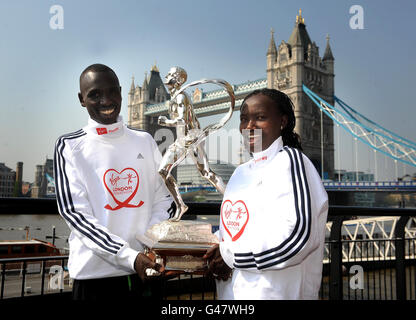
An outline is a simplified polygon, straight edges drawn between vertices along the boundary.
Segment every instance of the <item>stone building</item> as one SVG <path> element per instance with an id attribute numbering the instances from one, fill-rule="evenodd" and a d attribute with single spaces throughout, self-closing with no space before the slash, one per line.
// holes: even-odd
<path id="1" fill-rule="evenodd" d="M 7 167 L 4 163 L 0 163 L 0 197 L 23 197 L 28 190 L 23 191 L 23 185 L 24 183 L 22 179 L 23 175 L 23 162 L 17 162 L 15 171 Z"/>
<path id="2" fill-rule="evenodd" d="M 273 30 L 267 54 L 267 86 L 284 92 L 290 97 L 295 107 L 296 124 L 295 131 L 301 136 L 303 151 L 313 162 L 320 173 L 321 169 L 321 159 L 323 154 L 324 163 L 323 167 L 327 177 L 334 177 L 334 133 L 332 120 L 323 113 L 322 117 L 323 133 L 323 151 L 321 147 L 321 112 L 303 91 L 302 86 L 304 84 L 333 106 L 334 102 L 334 59 L 329 42 L 329 36 L 327 36 L 325 52 L 322 59 L 319 54 L 319 48 L 310 38 L 306 28 L 305 22 L 300 10 L 296 20 L 294 28 L 287 42 L 283 41 L 276 47 Z"/>
<path id="3" fill-rule="evenodd" d="M 46 159 L 45 164 L 43 165 L 37 165 L 35 175 L 35 181 L 32 187 L 31 194 L 31 198 L 36 198 L 53 197 L 55 192 L 54 188 L 54 184 L 52 180 L 54 176 L 53 171 L 53 159 Z"/>
<path id="4" fill-rule="evenodd" d="M 146 116 L 145 113 L 147 106 L 159 103 L 168 100 L 170 96 L 162 81 L 159 71 L 155 64 L 151 69 L 149 77 L 146 73 L 142 86 L 135 85 L 133 77 L 130 90 L 128 96 L 128 125 L 131 127 L 143 130 L 149 132 L 153 135 L 158 126 L 157 121 L 158 116 Z"/>
<path id="5" fill-rule="evenodd" d="M 0 197 L 13 197 L 16 179 L 16 172 L 10 168 L 5 165 L 5 163 L 0 163 Z"/>

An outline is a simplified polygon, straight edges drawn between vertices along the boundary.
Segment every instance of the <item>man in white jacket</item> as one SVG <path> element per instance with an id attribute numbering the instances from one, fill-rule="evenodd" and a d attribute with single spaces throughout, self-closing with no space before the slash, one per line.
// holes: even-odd
<path id="1" fill-rule="evenodd" d="M 156 263 L 143 253 L 143 245 L 135 239 L 137 234 L 143 233 L 152 225 L 168 219 L 175 208 L 171 196 L 157 172 L 161 156 L 154 140 L 148 133 L 132 130 L 126 127 L 119 115 L 121 107 L 121 88 L 115 72 L 105 65 L 95 64 L 86 68 L 80 76 L 80 93 L 78 94 L 81 105 L 87 109 L 89 116 L 88 125 L 78 131 L 61 136 L 56 142 L 54 164 L 56 192 L 59 211 L 71 230 L 69 240 L 70 252 L 68 264 L 70 277 L 74 279 L 73 290 L 73 299 L 92 300 L 139 296 L 146 278 L 146 269 L 150 268 L 162 272 L 164 267 Z"/>

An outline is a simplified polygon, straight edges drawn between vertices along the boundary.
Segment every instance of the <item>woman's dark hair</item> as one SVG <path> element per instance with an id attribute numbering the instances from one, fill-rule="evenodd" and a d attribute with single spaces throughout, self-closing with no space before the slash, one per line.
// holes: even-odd
<path id="1" fill-rule="evenodd" d="M 245 97 L 244 101 L 242 102 L 241 106 L 243 106 L 246 100 L 251 97 L 257 95 L 263 95 L 268 97 L 275 102 L 276 110 L 282 115 L 287 115 L 288 121 L 286 125 L 282 130 L 281 134 L 283 142 L 283 145 L 295 148 L 302 150 L 300 137 L 294 130 L 296 124 L 296 120 L 294 112 L 294 106 L 292 101 L 287 95 L 282 92 L 275 89 L 264 88 L 262 89 L 255 90 Z"/>

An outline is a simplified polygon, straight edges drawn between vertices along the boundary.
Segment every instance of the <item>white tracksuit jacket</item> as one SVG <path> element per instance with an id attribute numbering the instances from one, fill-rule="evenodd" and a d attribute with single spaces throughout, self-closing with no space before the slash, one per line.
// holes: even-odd
<path id="1" fill-rule="evenodd" d="M 237 168 L 228 183 L 222 203 L 219 234 L 221 255 L 226 263 L 234 269 L 232 278 L 227 281 L 217 281 L 218 299 L 317 299 L 322 275 L 322 266 L 325 231 L 328 207 L 328 197 L 318 174 L 310 160 L 297 149 L 284 147 L 280 136 L 267 150 L 253 154 L 253 159 Z"/>
<path id="2" fill-rule="evenodd" d="M 110 125 L 102 125 L 89 118 L 87 126 L 76 132 L 61 136 L 56 142 L 54 164 L 56 193 L 59 211 L 71 230 L 69 240 L 70 252 L 68 265 L 70 277 L 76 279 L 87 279 L 119 276 L 135 273 L 134 262 L 137 255 L 143 248 L 142 244 L 136 240 L 136 235 L 144 232 L 152 225 L 167 219 L 173 209 L 171 196 L 158 173 L 158 167 L 161 156 L 154 140 L 148 133 L 129 129 L 124 124 L 120 116 L 118 122 Z"/>

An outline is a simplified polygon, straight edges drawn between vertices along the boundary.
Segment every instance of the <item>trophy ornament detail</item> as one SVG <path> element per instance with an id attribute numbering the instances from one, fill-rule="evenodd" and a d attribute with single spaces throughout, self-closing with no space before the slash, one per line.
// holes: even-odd
<path id="1" fill-rule="evenodd" d="M 167 149 L 160 163 L 159 172 L 176 204 L 176 211 L 170 219 L 151 226 L 144 234 L 138 235 L 137 239 L 145 245 L 146 249 L 163 261 L 166 270 L 195 273 L 203 271 L 206 267 L 206 261 L 202 258 L 207 249 L 218 243 L 217 237 L 212 234 L 212 227 L 210 223 L 190 221 L 179 221 L 188 208 L 181 197 L 177 183 L 171 173 L 174 168 L 190 154 L 200 174 L 210 182 L 219 192 L 224 193 L 225 187 L 223 180 L 210 169 L 207 155 L 204 149 L 204 141 L 208 135 L 222 128 L 231 117 L 235 106 L 235 97 L 233 87 L 224 80 L 216 79 L 204 79 L 182 86 L 187 80 L 187 72 L 181 67 L 172 67 L 165 78 L 165 84 L 169 89 L 171 96 L 169 103 L 169 118 L 161 115 L 158 119 L 159 126 L 176 127 L 177 138 Z M 208 83 L 221 85 L 227 92 L 231 99 L 230 107 L 227 113 L 222 117 L 218 123 L 210 124 L 202 130 L 196 115 L 190 99 L 185 90 L 190 87 Z"/>
<path id="2" fill-rule="evenodd" d="M 169 89 L 171 96 L 168 110 L 170 119 L 164 116 L 160 116 L 158 120 L 159 125 L 171 127 L 176 127 L 177 138 L 174 143 L 169 146 L 164 155 L 160 164 L 159 173 L 164 181 L 176 204 L 176 210 L 170 221 L 179 221 L 188 208 L 181 197 L 177 183 L 171 173 L 173 169 L 178 165 L 190 154 L 194 161 L 197 168 L 201 175 L 211 183 L 219 192 L 223 194 L 225 190 L 223 179 L 210 169 L 208 158 L 204 149 L 204 141 L 208 135 L 220 129 L 228 122 L 232 115 L 235 105 L 235 97 L 233 87 L 227 82 L 220 79 L 202 79 L 188 84 L 182 87 L 187 80 L 187 73 L 182 67 L 172 67 L 169 71 L 165 78 L 165 84 Z M 227 92 L 230 97 L 231 101 L 228 112 L 222 117 L 218 123 L 210 124 L 202 130 L 195 113 L 193 106 L 189 97 L 185 91 L 187 88 L 206 83 L 216 84 L 222 86 Z"/>

